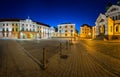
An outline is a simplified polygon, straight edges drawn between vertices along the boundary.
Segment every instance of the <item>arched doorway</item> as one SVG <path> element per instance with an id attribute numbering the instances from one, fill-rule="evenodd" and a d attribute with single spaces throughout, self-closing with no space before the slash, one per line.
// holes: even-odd
<path id="1" fill-rule="evenodd" d="M 27 36 L 28 39 L 32 39 L 33 37 L 34 36 L 30 33 L 28 33 Z"/>
<path id="2" fill-rule="evenodd" d="M 105 33 L 105 25 L 103 25 L 99 27 L 99 31 L 100 35 L 104 35 Z"/>

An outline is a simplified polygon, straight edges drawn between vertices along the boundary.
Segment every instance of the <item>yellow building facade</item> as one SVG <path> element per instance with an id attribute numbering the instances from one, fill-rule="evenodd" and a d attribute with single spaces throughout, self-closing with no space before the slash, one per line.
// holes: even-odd
<path id="1" fill-rule="evenodd" d="M 90 26 L 87 24 L 83 24 L 80 28 L 80 38 L 83 39 L 88 39 L 92 38 L 92 26 Z"/>

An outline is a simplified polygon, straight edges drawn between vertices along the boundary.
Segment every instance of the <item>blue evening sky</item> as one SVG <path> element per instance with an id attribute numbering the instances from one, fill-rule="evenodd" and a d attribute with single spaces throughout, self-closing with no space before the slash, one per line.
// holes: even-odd
<path id="1" fill-rule="evenodd" d="M 0 0 L 0 18 L 22 18 L 26 19 L 29 15 L 31 19 L 37 21 L 47 24 L 51 26 L 53 26 L 57 27 L 58 24 L 63 23 L 68 23 L 66 22 L 75 23 L 76 25 L 76 27 L 78 31 L 80 30 L 80 26 L 83 24 L 88 24 L 92 26 L 94 26 L 97 18 L 100 13 L 104 13 L 105 12 L 105 8 L 108 2 L 113 2 L 111 3 L 115 4 L 117 0 Z"/>

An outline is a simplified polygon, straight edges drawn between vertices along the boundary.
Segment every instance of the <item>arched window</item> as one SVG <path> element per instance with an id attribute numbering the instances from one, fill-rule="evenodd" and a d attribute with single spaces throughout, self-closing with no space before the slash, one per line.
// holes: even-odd
<path id="1" fill-rule="evenodd" d="M 119 26 L 116 26 L 116 32 L 120 31 L 119 30 Z"/>
<path id="2" fill-rule="evenodd" d="M 112 31 L 112 25 L 111 27 L 111 33 Z"/>

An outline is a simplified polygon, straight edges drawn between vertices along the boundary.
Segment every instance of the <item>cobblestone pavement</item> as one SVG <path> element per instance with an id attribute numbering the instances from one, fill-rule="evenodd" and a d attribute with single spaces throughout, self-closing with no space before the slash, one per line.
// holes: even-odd
<path id="1" fill-rule="evenodd" d="M 100 41 L 90 41 L 92 40 L 86 41 L 79 41 L 79 43 L 74 45 L 66 45 L 65 41 L 62 41 L 62 56 L 68 56 L 64 58 L 61 58 L 59 46 L 60 41 L 54 40 L 33 41 L 24 41 L 4 40 L 0 40 L 0 77 L 120 77 L 120 61 L 119 54 L 120 56 L 119 49 L 119 43 L 107 41 L 108 42 Z M 42 70 L 40 67 L 42 56 L 42 48 L 45 47 L 47 48 L 47 60 L 48 58 L 47 68 L 46 70 Z M 68 49 L 66 49 L 66 46 L 68 46 Z M 108 48 L 111 47 L 113 48 Z"/>

